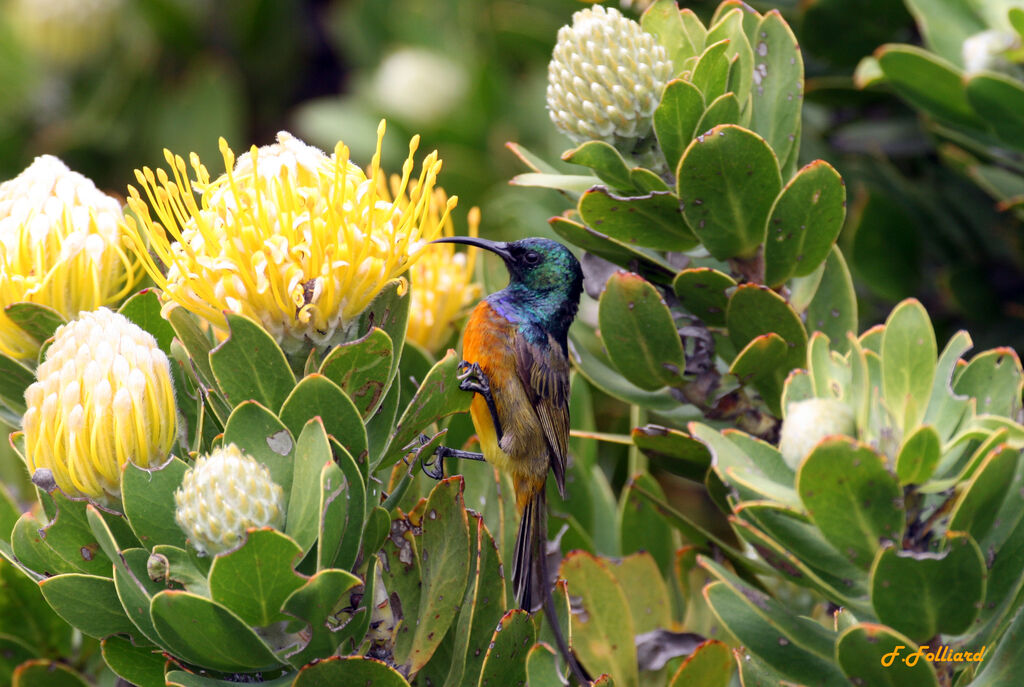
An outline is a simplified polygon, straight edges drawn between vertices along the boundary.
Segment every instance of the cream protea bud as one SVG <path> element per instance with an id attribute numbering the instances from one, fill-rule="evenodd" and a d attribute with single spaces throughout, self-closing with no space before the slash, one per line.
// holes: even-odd
<path id="1" fill-rule="evenodd" d="M 283 526 L 285 514 L 282 488 L 273 482 L 267 467 L 244 453 L 233 443 L 199 457 L 185 474 L 180 488 L 175 492 L 176 510 L 175 519 L 198 553 L 213 555 L 231 549 L 241 542 L 249 528 L 270 527 L 277 529 Z"/>
<path id="2" fill-rule="evenodd" d="M 788 406 L 786 416 L 782 426 L 779 448 L 786 463 L 796 470 L 809 452 L 825 437 L 835 435 L 844 435 L 853 436 L 855 432 L 855 424 L 853 412 L 848 405 L 838 400 L 815 398 L 792 403 Z"/>
<path id="3" fill-rule="evenodd" d="M 59 327 L 42 363 L 36 370 L 37 381 L 25 390 L 27 410 L 23 418 L 26 458 L 30 472 L 44 469 L 50 472 L 55 483 L 69 497 L 86 497 L 114 507 L 119 502 L 122 467 L 129 461 L 143 468 L 162 464 L 169 453 L 176 434 L 176 415 L 169 363 L 153 336 L 117 313 L 103 308 L 81 314 L 78 319 Z"/>
<path id="4" fill-rule="evenodd" d="M 623 16 L 618 10 L 596 5 L 573 14 L 573 24 L 561 27 L 548 69 L 547 104 L 550 116 L 556 127 L 578 143 L 590 140 L 603 140 L 627 152 L 632 152 L 638 141 L 650 133 L 652 115 L 660 100 L 663 88 L 673 75 L 673 67 L 664 48 L 636 22 Z"/>

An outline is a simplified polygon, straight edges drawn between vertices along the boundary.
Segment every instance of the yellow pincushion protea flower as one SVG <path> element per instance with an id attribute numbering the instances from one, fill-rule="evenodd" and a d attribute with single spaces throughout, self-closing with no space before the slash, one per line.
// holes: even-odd
<path id="1" fill-rule="evenodd" d="M 129 461 L 143 468 L 161 465 L 168 455 L 176 435 L 176 413 L 168 359 L 158 347 L 154 337 L 119 314 L 102 307 L 58 328 L 44 360 L 36 370 L 37 380 L 25 390 L 27 410 L 23 418 L 25 457 L 30 472 L 48 469 L 55 483 L 69 497 L 85 497 L 116 507 L 120 497 L 121 468 Z"/>
<path id="2" fill-rule="evenodd" d="M 477 300 L 480 294 L 481 286 L 473 281 L 477 249 L 471 247 L 466 252 L 457 252 L 454 244 L 443 243 L 430 245 L 410 271 L 411 284 L 409 316 L 407 338 L 429 351 L 436 353 L 448 340 L 455 330 L 453 325 L 466 306 Z M 445 207 L 446 201 L 443 191 L 437 190 L 432 204 L 431 221 L 439 221 L 439 208 Z M 468 217 L 469 236 L 477 236 L 480 216 L 478 208 L 471 208 Z M 442 236 L 454 236 L 453 224 L 449 216 L 442 224 Z"/>
<path id="3" fill-rule="evenodd" d="M 125 251 L 118 226 L 123 218 L 120 202 L 97 189 L 91 180 L 71 170 L 56 157 L 45 155 L 39 157 L 16 178 L 0 184 L 0 352 L 18 359 L 35 358 L 41 343 L 19 327 L 3 312 L 3 308 L 14 303 L 29 302 L 51 307 L 66 318 L 74 318 L 79 312 L 118 302 L 129 294 L 139 275 L 138 259 Z"/>
<path id="4" fill-rule="evenodd" d="M 124 229 L 143 258 L 143 264 L 170 302 L 177 303 L 221 329 L 225 327 L 224 311 L 243 314 L 261 323 L 288 353 L 345 341 L 347 328 L 389 281 L 405 273 L 428 242 L 436 237 L 457 199 L 449 198 L 440 219 L 431 220 L 431 200 L 441 163 L 435 151 L 425 158 L 418 178 L 412 177 L 419 136 L 413 137 L 397 188 L 389 195 L 379 163 L 385 126 L 381 121 L 375 153 L 366 174 L 349 160 L 349 149 L 339 141 L 331 157 L 282 131 L 276 144 L 252 149 L 236 159 L 222 138 L 220 144 L 227 172 L 213 181 L 195 154 L 190 159 L 196 180 L 188 182 L 184 159 L 164 151 L 173 176 L 146 168 L 135 173 L 148 202 L 131 186 L 128 204 L 141 221 L 125 220 Z M 167 266 L 166 275 L 160 271 L 157 260 Z M 147 242 L 156 259 L 146 253 Z"/>

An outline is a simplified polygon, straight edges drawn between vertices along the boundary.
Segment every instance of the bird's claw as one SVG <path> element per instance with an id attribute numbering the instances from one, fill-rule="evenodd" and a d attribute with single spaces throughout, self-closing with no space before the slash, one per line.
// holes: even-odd
<path id="1" fill-rule="evenodd" d="M 466 391 L 470 391 L 487 395 L 490 391 L 490 385 L 488 376 L 484 373 L 478 363 L 470 363 L 464 360 L 458 365 L 456 376 L 460 383 L 460 389 Z"/>
<path id="2" fill-rule="evenodd" d="M 421 468 L 426 475 L 437 481 L 444 479 L 443 459 L 447 454 L 447 447 L 439 446 L 427 455 L 421 457 Z M 419 456 L 421 449 L 432 441 L 431 437 L 425 434 L 420 434 L 408 447 L 412 447 L 417 443 L 420 450 L 416 450 Z"/>

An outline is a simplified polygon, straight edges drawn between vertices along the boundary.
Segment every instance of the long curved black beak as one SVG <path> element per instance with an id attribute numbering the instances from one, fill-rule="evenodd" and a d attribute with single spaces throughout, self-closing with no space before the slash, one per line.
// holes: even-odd
<path id="1" fill-rule="evenodd" d="M 433 241 L 430 243 L 454 243 L 468 245 L 484 249 L 494 253 L 501 257 L 507 262 L 513 258 L 508 248 L 509 244 L 505 242 L 492 241 L 476 237 L 451 236 L 453 237 L 444 237 Z"/>

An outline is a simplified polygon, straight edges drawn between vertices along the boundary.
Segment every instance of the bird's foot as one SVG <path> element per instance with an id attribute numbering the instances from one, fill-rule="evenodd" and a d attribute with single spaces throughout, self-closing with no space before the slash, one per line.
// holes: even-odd
<path id="1" fill-rule="evenodd" d="M 421 468 L 426 475 L 437 481 L 444 479 L 444 460 L 449 457 L 459 459 L 481 461 L 486 460 L 481 453 L 459 450 L 444 446 L 438 446 L 435 450 L 421 458 Z M 422 434 L 414 441 L 422 447 L 427 445 L 432 439 L 427 434 Z"/>
<path id="2" fill-rule="evenodd" d="M 464 360 L 458 365 L 456 377 L 459 381 L 460 389 L 480 394 L 486 402 L 494 424 L 497 438 L 499 443 L 503 437 L 502 427 L 491 390 L 489 377 L 481 368 L 478 363 L 472 363 Z"/>

